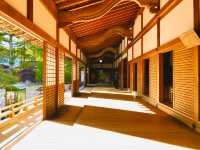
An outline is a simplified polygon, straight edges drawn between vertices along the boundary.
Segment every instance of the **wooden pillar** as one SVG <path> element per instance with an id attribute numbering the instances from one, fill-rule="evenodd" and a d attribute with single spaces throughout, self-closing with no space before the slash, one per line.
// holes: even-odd
<path id="1" fill-rule="evenodd" d="M 200 0 L 193 0 L 194 10 L 194 29 L 198 35 L 199 37 L 200 35 Z M 197 66 L 198 74 L 198 119 L 200 122 L 200 79 L 199 81 L 200 77 L 200 47 L 198 47 L 198 53 L 197 51 L 198 55 L 198 68 Z"/>
<path id="2" fill-rule="evenodd" d="M 79 89 L 79 64 L 76 58 L 73 58 L 72 61 L 72 88 L 71 93 L 72 91 L 72 97 L 76 97 L 78 95 Z"/>
<path id="3" fill-rule="evenodd" d="M 29 20 L 33 22 L 33 0 L 27 0 L 27 17 Z"/>
<path id="4" fill-rule="evenodd" d="M 138 96 L 141 96 L 143 95 L 144 83 L 143 85 L 144 82 L 144 78 L 143 80 L 144 76 L 144 70 L 143 59 L 142 55 L 143 57 L 143 35 L 141 38 L 141 56 L 140 63 L 139 68 L 140 66 L 140 73 L 139 71 L 140 75 L 139 73 L 140 77 L 140 87 L 141 89 L 140 94 L 142 94 Z M 143 30 L 143 18 L 144 20 L 143 16 L 143 12 L 142 10 L 141 17 L 141 30 Z"/>

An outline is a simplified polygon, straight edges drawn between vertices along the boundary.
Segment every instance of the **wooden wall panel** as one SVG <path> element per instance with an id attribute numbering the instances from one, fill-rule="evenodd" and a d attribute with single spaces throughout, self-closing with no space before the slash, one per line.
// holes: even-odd
<path id="1" fill-rule="evenodd" d="M 194 57 L 195 59 L 194 52 L 194 47 L 193 49 L 179 50 L 177 50 L 173 51 L 173 64 L 174 86 L 174 109 L 190 118 L 193 118 L 194 116 L 194 110 L 195 90 L 195 72 Z"/>
<path id="2" fill-rule="evenodd" d="M 43 56 L 43 93 L 43 99 L 44 97 L 43 103 L 43 107 L 44 119 L 48 119 L 52 117 L 55 113 L 56 112 L 57 98 L 56 89 L 57 91 L 56 84 L 56 49 L 53 47 L 49 45 L 45 42 L 44 41 Z"/>
<path id="3" fill-rule="evenodd" d="M 158 81 L 159 83 L 158 76 L 158 55 L 156 55 L 150 58 L 149 71 L 149 91 L 150 89 L 149 94 L 150 100 L 154 103 L 158 102 L 159 94 L 159 88 L 158 84 L 159 86 Z"/>

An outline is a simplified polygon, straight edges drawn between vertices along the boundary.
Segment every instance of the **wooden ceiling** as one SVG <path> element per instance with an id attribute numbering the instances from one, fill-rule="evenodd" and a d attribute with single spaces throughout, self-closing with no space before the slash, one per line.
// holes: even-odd
<path id="1" fill-rule="evenodd" d="M 139 0 L 136 2 L 133 0 L 55 0 L 56 5 L 58 10 L 58 18 L 59 26 L 63 28 L 68 32 L 73 35 L 73 36 L 77 42 L 79 48 L 85 51 L 84 52 L 88 54 L 97 52 L 107 47 L 116 47 L 121 41 L 124 36 L 123 34 L 119 34 L 118 31 L 114 32 L 115 30 L 110 34 L 112 35 L 106 34 L 102 34 L 108 32 L 113 28 L 120 27 L 126 28 L 126 32 L 131 27 L 132 27 L 135 19 L 142 9 L 140 5 L 149 5 L 156 4 L 157 0 Z M 93 39 L 91 44 L 87 44 L 87 40 L 88 39 Z M 104 40 L 99 40 L 102 35 L 104 35 Z M 83 42 L 84 41 L 86 42 L 84 45 Z"/>

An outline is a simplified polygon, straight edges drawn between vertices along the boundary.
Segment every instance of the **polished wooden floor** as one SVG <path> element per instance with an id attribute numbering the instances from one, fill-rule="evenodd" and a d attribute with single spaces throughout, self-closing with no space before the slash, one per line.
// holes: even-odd
<path id="1" fill-rule="evenodd" d="M 155 150 L 173 150 L 200 149 L 200 134 L 198 134 L 180 122 L 159 110 L 149 105 L 141 99 L 129 101 L 102 98 L 87 97 L 89 98 L 71 98 L 67 100 L 66 105 L 61 108 L 58 117 L 50 121 L 44 121 L 34 128 L 31 132 L 11 149 L 18 150 L 67 150 L 65 149 L 74 150 L 144 150 L 150 149 Z"/>

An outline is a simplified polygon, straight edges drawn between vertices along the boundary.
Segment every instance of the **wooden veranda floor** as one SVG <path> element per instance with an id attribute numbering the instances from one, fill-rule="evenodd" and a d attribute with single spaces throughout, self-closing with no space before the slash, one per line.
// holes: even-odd
<path id="1" fill-rule="evenodd" d="M 15 145 L 12 149 L 15 150 L 63 150 L 67 149 L 72 150 L 144 150 L 150 149 L 157 150 L 173 150 L 200 149 L 200 135 L 195 132 L 178 121 L 159 110 L 149 105 L 142 100 L 128 101 L 103 98 L 86 97 L 88 98 L 71 98 L 66 101 L 66 105 L 61 108 L 59 115 L 56 119 L 49 121 L 43 121 L 36 127 L 25 137 Z"/>

